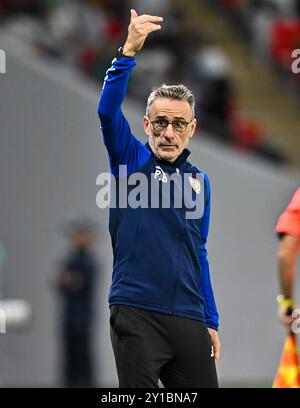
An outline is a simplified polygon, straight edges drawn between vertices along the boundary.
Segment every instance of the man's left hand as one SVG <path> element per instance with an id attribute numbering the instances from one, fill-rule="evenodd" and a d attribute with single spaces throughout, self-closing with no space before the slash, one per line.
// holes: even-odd
<path id="1" fill-rule="evenodd" d="M 221 355 L 220 354 L 221 346 L 219 338 L 218 333 L 217 331 L 211 328 L 208 328 L 212 341 L 213 348 L 214 354 L 214 358 L 217 363 Z"/>

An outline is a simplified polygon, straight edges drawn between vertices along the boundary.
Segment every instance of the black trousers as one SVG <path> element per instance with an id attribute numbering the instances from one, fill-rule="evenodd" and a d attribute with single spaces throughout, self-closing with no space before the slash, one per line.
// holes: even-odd
<path id="1" fill-rule="evenodd" d="M 200 321 L 148 311 L 123 305 L 111 305 L 110 314 L 111 339 L 115 358 L 120 388 L 158 388 L 158 380 L 160 379 L 165 388 L 171 388 L 175 387 L 218 388 L 218 383 L 216 369 L 212 351 L 212 343 L 210 335 L 205 325 Z"/>
<path id="2" fill-rule="evenodd" d="M 83 327 L 79 327 L 75 324 L 66 324 L 63 330 L 63 346 L 64 358 L 63 379 L 65 387 L 90 387 L 94 385 L 91 349 L 91 335 L 89 326 Z"/>

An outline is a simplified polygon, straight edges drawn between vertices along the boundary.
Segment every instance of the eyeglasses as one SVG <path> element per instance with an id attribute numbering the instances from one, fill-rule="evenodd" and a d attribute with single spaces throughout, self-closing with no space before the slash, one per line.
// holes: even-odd
<path id="1" fill-rule="evenodd" d="M 187 122 L 184 120 L 180 119 L 176 119 L 171 122 L 167 119 L 163 118 L 159 118 L 152 121 L 151 121 L 154 131 L 159 132 L 161 132 L 167 129 L 168 125 L 171 124 L 174 131 L 174 132 L 179 133 L 184 133 L 187 129 L 188 125 L 194 120 L 192 119 L 191 121 Z"/>

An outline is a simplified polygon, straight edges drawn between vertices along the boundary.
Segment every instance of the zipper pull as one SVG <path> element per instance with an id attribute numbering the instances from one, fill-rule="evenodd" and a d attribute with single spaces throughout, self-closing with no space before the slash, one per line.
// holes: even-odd
<path id="1" fill-rule="evenodd" d="M 179 168 L 176 168 L 176 172 L 179 176 Z"/>

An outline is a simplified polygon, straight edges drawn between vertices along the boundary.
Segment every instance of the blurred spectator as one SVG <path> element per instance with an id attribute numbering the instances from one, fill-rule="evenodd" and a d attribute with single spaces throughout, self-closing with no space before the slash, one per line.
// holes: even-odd
<path id="1" fill-rule="evenodd" d="M 271 36 L 271 30 L 272 24 L 274 20 L 279 13 L 279 10 L 276 4 L 272 3 L 271 1 L 261 0 L 252 0 L 249 5 L 249 18 L 251 33 L 251 39 L 254 53 L 258 54 L 262 58 L 268 60 L 270 52 Z"/>
<path id="2" fill-rule="evenodd" d="M 175 64 L 174 55 L 168 50 L 164 48 L 155 48 L 151 47 L 144 50 L 143 54 L 139 55 L 139 68 L 132 80 L 134 87 L 129 89 L 130 94 L 142 100 L 146 99 L 150 89 L 154 86 L 159 86 L 163 83 L 172 81 L 170 73 L 174 64 Z"/>
<path id="3" fill-rule="evenodd" d="M 106 18 L 103 10 L 96 1 L 65 0 L 60 3 L 60 5 L 52 9 L 48 15 L 47 20 L 50 33 L 52 39 L 56 45 L 58 47 L 65 52 L 74 52 L 77 48 L 87 46 L 100 46 L 106 39 L 101 35 L 104 29 L 106 22 Z"/>
<path id="4" fill-rule="evenodd" d="M 94 256 L 91 251 L 91 246 L 95 238 L 94 231 L 94 227 L 89 220 L 76 220 L 69 225 L 66 231 L 70 246 L 68 252 L 61 263 L 59 272 L 57 278 L 56 286 L 61 296 L 63 304 L 61 325 L 62 337 L 63 382 L 66 387 L 90 386 L 94 386 L 94 373 L 91 338 L 92 330 L 93 304 L 93 290 L 95 286 L 95 277 L 97 270 L 97 265 Z"/>
<path id="5" fill-rule="evenodd" d="M 230 129 L 229 116 L 232 97 L 232 88 L 230 75 L 231 65 L 226 54 L 219 48 L 212 44 L 208 44 L 200 48 L 194 54 L 192 63 L 194 75 L 197 82 L 199 97 L 199 105 L 196 110 L 200 127 L 221 140 L 227 142 L 230 140 Z"/>

